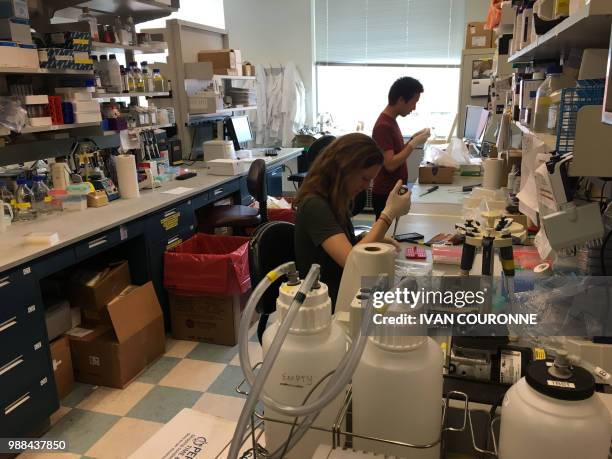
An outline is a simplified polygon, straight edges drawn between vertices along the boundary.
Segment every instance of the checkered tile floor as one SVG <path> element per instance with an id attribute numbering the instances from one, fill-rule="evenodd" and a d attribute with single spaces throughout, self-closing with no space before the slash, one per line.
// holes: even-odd
<path id="1" fill-rule="evenodd" d="M 20 454 L 19 459 L 35 459 L 52 457 L 59 459 L 96 458 L 126 458 L 183 408 L 190 408 L 228 419 L 236 422 L 246 399 L 233 390 L 244 379 L 239 365 L 238 348 L 188 341 L 179 341 L 167 338 L 166 353 L 123 390 L 77 383 L 74 390 L 61 401 L 61 407 L 52 417 L 52 427 L 44 437 L 67 440 L 69 445 L 69 451 L 62 454 Z M 261 361 L 261 348 L 254 333 L 249 344 L 252 362 Z"/>

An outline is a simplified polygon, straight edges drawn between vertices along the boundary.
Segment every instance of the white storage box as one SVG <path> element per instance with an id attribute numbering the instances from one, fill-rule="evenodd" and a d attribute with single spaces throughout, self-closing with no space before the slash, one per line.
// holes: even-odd
<path id="1" fill-rule="evenodd" d="M 224 140 L 216 139 L 218 140 L 207 141 L 203 143 L 204 160 L 209 161 L 219 159 L 236 159 L 236 154 L 234 148 L 233 142 Z"/>
<path id="2" fill-rule="evenodd" d="M 92 100 L 73 100 L 72 103 L 74 112 L 85 113 L 96 113 L 100 112 L 100 105 L 98 101 Z"/>
<path id="3" fill-rule="evenodd" d="M 219 94 L 210 92 L 212 93 L 200 93 L 195 96 L 188 97 L 189 105 L 189 112 L 192 114 L 198 114 L 215 113 L 224 108 L 223 101 Z"/>
<path id="4" fill-rule="evenodd" d="M 25 104 L 28 105 L 45 105 L 49 103 L 48 95 L 28 95 L 26 96 L 25 97 Z"/>
<path id="5" fill-rule="evenodd" d="M 75 112 L 75 124 L 102 122 L 102 117 L 99 111 L 97 113 L 87 112 Z"/>
<path id="6" fill-rule="evenodd" d="M 40 127 L 51 126 L 52 124 L 52 118 L 50 117 L 37 117 L 33 118 L 29 118 L 29 120 L 30 126 L 35 127 Z"/>
<path id="7" fill-rule="evenodd" d="M 40 68 L 37 49 L 36 49 L 35 45 L 19 44 L 14 42 L 6 41 L 0 41 L 0 67 L 19 67 L 35 69 Z"/>
<path id="8" fill-rule="evenodd" d="M 74 101 L 92 101 L 92 93 L 88 92 L 86 88 L 78 87 L 59 87 L 54 89 L 55 94 L 64 96 L 64 98 L 70 99 Z"/>
<path id="9" fill-rule="evenodd" d="M 224 159 L 217 159 L 206 162 L 210 168 L 209 173 L 213 175 L 230 176 L 239 175 L 247 172 L 250 166 L 250 162 L 240 160 Z"/>

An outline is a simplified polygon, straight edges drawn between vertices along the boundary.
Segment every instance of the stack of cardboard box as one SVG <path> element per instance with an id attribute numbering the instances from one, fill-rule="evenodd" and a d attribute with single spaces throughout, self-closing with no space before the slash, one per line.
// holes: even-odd
<path id="1" fill-rule="evenodd" d="M 133 379 L 147 366 L 165 352 L 165 336 L 162 312 L 151 281 L 143 286 L 131 285 L 128 263 L 124 261 L 108 266 L 101 270 L 80 270 L 72 276 L 70 284 L 70 301 L 73 306 L 80 306 L 83 324 L 67 332 L 69 340 L 75 376 L 78 381 L 93 384 L 122 388 Z"/>
<path id="2" fill-rule="evenodd" d="M 242 56 L 240 50 L 228 49 L 222 49 L 220 50 L 203 50 L 198 53 L 198 62 L 211 62 L 213 66 L 213 70 L 214 74 L 218 75 L 243 76 Z"/>

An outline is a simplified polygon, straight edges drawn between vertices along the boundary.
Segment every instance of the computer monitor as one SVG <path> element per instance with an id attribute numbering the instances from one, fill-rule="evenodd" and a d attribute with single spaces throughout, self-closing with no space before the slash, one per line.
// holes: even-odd
<path id="1" fill-rule="evenodd" d="M 233 141 L 235 150 L 237 151 L 241 149 L 241 144 L 244 144 L 253 140 L 253 136 L 250 128 L 249 121 L 247 116 L 234 116 L 226 119 L 226 127 L 229 138 Z"/>
<path id="2" fill-rule="evenodd" d="M 480 106 L 474 106 L 468 105 L 466 108 L 465 122 L 464 137 L 467 140 L 474 142 L 481 142 L 487 123 L 489 116 L 489 111 Z"/>

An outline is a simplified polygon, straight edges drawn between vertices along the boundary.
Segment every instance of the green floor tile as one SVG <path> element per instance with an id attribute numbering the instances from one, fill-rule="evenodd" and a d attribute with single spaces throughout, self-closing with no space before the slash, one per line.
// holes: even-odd
<path id="1" fill-rule="evenodd" d="M 235 356 L 238 352 L 238 346 L 229 347 L 229 346 L 218 345 L 207 343 L 199 343 L 187 356 L 187 358 L 192 359 L 207 361 L 218 363 L 229 363 Z"/>
<path id="2" fill-rule="evenodd" d="M 235 391 L 235 387 L 245 378 L 240 366 L 228 365 L 207 390 L 207 392 L 222 395 L 238 397 L 244 397 Z M 242 390 L 247 391 L 249 390 L 249 386 L 245 383 L 241 388 Z"/>
<path id="3" fill-rule="evenodd" d="M 92 385 L 76 382 L 73 390 L 65 397 L 61 401 L 61 405 L 74 408 L 82 401 L 86 398 L 94 391 L 96 386 Z"/>
<path id="4" fill-rule="evenodd" d="M 203 392 L 160 386 L 156 386 L 128 412 L 126 416 L 151 421 L 165 423 L 172 419 L 178 412 L 184 408 L 191 408 L 202 395 Z"/>
<path id="5" fill-rule="evenodd" d="M 172 370 L 182 359 L 173 357 L 163 356 L 155 362 L 140 375 L 137 380 L 144 383 L 156 384 Z"/>
<path id="6" fill-rule="evenodd" d="M 79 454 L 83 454 L 107 432 L 121 417 L 77 409 L 73 409 L 63 417 L 58 422 L 45 436 L 45 438 L 61 440 L 65 440 L 68 444 L 68 452 Z"/>

